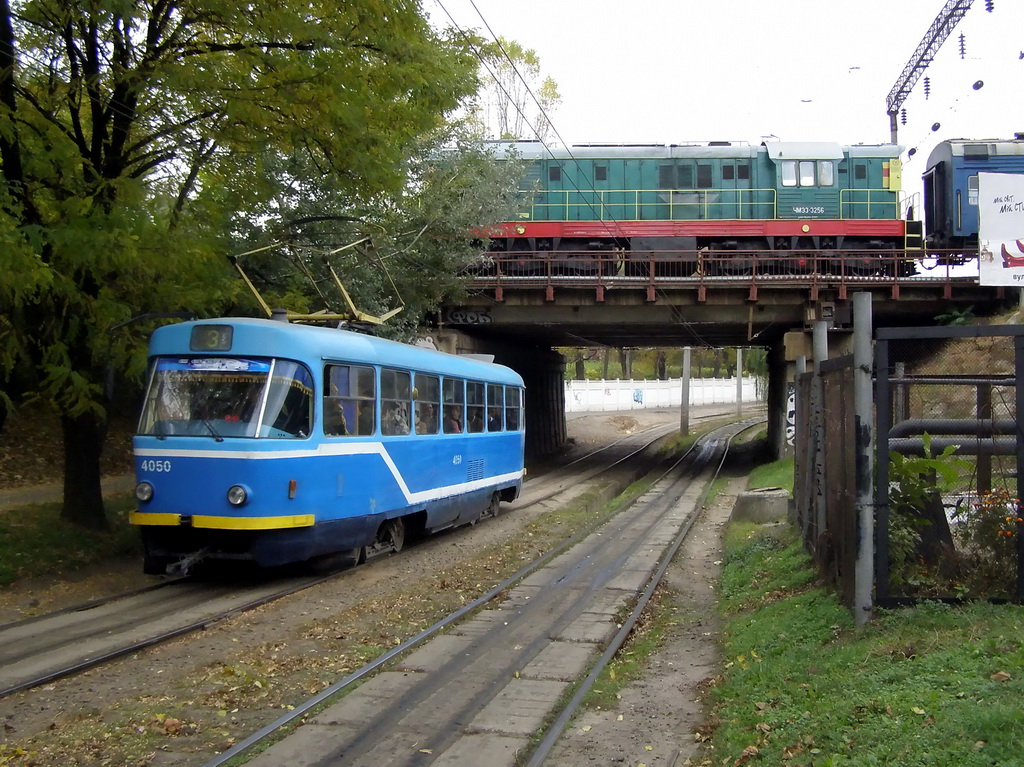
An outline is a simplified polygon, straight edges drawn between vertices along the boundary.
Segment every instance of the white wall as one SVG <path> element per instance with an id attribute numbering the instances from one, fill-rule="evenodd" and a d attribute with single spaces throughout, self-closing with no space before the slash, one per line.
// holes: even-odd
<path id="1" fill-rule="evenodd" d="M 574 380 L 565 382 L 565 412 L 584 412 L 679 407 L 681 403 L 681 379 L 663 380 L 608 380 Z M 736 403 L 737 383 L 735 378 L 703 379 L 690 379 L 689 398 L 691 406 Z M 744 403 L 762 401 L 756 377 L 745 377 L 742 383 L 742 399 Z"/>

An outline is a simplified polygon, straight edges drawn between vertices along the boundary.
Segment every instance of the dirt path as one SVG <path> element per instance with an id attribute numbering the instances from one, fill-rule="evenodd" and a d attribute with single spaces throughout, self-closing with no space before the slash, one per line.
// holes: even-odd
<path id="1" fill-rule="evenodd" d="M 668 767 L 697 764 L 699 744 L 694 734 L 705 719 L 705 702 L 703 698 L 719 668 L 719 626 L 716 585 L 721 568 L 721 532 L 729 517 L 737 494 L 744 489 L 744 480 L 736 480 L 703 512 L 666 574 L 673 625 L 662 647 L 651 657 L 642 677 L 622 689 L 618 705 L 611 710 L 589 711 L 579 715 L 566 731 L 547 763 L 554 767 L 579 767 L 587 764 Z"/>

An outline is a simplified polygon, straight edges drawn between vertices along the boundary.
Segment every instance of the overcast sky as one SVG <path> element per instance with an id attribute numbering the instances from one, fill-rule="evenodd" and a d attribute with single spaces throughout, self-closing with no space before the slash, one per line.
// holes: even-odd
<path id="1" fill-rule="evenodd" d="M 834 141 L 844 144 L 888 142 L 891 137 L 885 99 L 946 0 L 863 0 L 844 4 L 828 0 L 447 0 L 421 0 L 432 18 L 449 23 L 444 9 L 464 28 L 512 39 L 538 52 L 543 73 L 557 81 L 563 103 L 550 117 L 564 143 L 612 142 L 669 144 L 690 141 L 729 140 L 759 143 L 768 135 L 787 141 Z M 1024 0 L 994 0 L 994 12 L 985 12 L 985 0 L 974 0 L 973 7 L 952 33 L 925 74 L 931 79 L 930 99 L 924 98 L 922 77 L 907 102 L 908 125 L 899 124 L 898 143 L 918 151 L 912 159 L 905 154 L 907 182 L 920 177 L 931 148 L 943 138 L 1012 138 L 1014 131 L 1024 131 Z M 959 57 L 959 34 L 965 35 L 966 58 Z M 985 85 L 977 91 L 971 86 L 980 79 Z"/>

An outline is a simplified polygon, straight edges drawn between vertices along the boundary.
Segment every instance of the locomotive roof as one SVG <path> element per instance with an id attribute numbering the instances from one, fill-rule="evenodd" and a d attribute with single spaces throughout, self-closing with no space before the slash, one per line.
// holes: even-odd
<path id="1" fill-rule="evenodd" d="M 168 325 L 157 329 L 150 340 L 149 355 L 194 355 L 204 353 L 190 350 L 190 338 L 193 326 L 227 324 L 235 327 L 232 348 L 229 352 L 208 352 L 212 356 L 252 356 L 285 358 L 302 361 L 315 366 L 324 359 L 382 365 L 523 386 L 522 377 L 506 366 L 345 330 L 254 318 L 214 318 Z"/>
<path id="2" fill-rule="evenodd" d="M 550 159 L 559 160 L 584 159 L 626 159 L 723 158 L 756 157 L 759 152 L 766 152 L 773 161 L 784 159 L 827 159 L 842 160 L 843 156 L 897 158 L 903 148 L 894 144 L 861 144 L 844 146 L 834 142 L 773 142 L 752 146 L 744 142 L 713 142 L 708 144 L 580 144 L 569 147 L 555 146 L 548 147 L 538 141 L 491 142 L 497 157 L 507 157 L 514 153 L 525 159 Z"/>

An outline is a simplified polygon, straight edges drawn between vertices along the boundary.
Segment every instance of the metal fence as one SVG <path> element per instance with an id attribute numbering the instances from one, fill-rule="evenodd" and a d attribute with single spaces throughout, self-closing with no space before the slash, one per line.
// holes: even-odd
<path id="1" fill-rule="evenodd" d="M 805 546 L 812 554 L 825 579 L 838 590 L 844 605 L 853 606 L 857 513 L 855 495 L 857 466 L 854 434 L 853 357 L 842 357 L 821 362 L 819 376 L 809 371 L 797 379 L 794 495 L 797 526 L 803 535 Z"/>
<path id="2" fill-rule="evenodd" d="M 875 451 L 858 454 L 853 392 L 855 367 L 851 356 L 821 362 L 817 373 L 798 375 L 795 420 L 794 520 L 823 575 L 847 605 L 853 607 L 858 539 L 857 480 L 874 473 L 874 605 L 886 607 L 930 599 L 946 600 L 977 599 L 1024 601 L 1024 511 L 1021 507 L 1018 480 L 1024 470 L 1017 415 L 1024 393 L 1015 384 L 1024 371 L 1024 328 L 1017 326 L 878 329 L 875 340 L 874 381 Z"/>
<path id="3" fill-rule="evenodd" d="M 880 329 L 876 341 L 877 456 L 876 461 L 876 602 L 884 606 L 918 600 L 972 598 L 1021 600 L 1024 596 L 1024 512 L 1020 507 L 1018 478 L 1024 470 L 1024 458 L 1020 451 L 1018 416 L 1024 391 L 1017 386 L 1024 363 L 1024 328 L 1017 326 Z"/>

